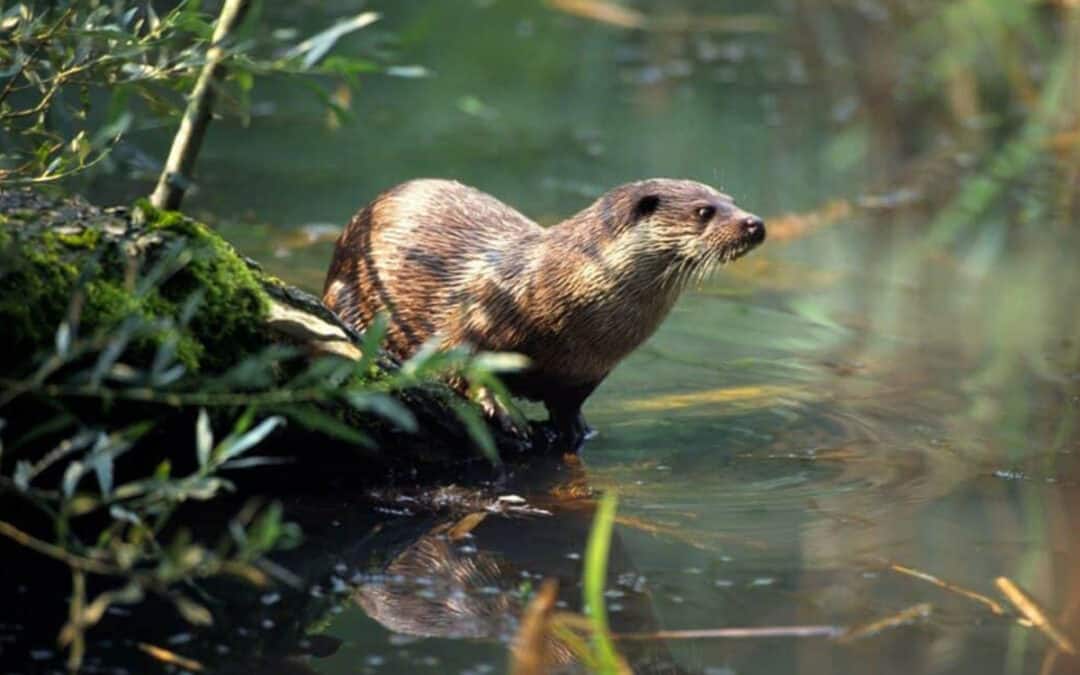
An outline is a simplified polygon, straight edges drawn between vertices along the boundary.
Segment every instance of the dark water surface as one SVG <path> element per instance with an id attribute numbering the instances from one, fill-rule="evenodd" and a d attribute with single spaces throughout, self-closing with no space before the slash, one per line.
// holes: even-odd
<path id="1" fill-rule="evenodd" d="M 339 45 L 358 54 L 390 49 L 393 62 L 428 67 L 427 79 L 370 76 L 351 100 L 355 121 L 328 127 L 303 89 L 281 82 L 258 85 L 253 98 L 274 115 L 214 125 L 199 166 L 201 190 L 188 208 L 215 214 L 238 247 L 290 282 L 319 290 L 336 228 L 380 190 L 414 176 L 450 176 L 490 192 L 544 223 L 556 223 L 614 184 L 648 176 L 690 177 L 717 185 L 771 224 L 766 246 L 686 294 L 655 337 L 617 369 L 585 406 L 600 435 L 586 446 L 582 466 L 512 488 L 552 516 L 488 516 L 466 536 L 447 536 L 453 518 L 391 517 L 375 528 L 345 494 L 291 505 L 309 533 L 309 546 L 289 555 L 324 560 L 324 584 L 340 598 L 303 628 L 330 646 L 289 666 L 327 674 L 367 672 L 502 673 L 523 597 L 545 577 L 560 578 L 563 598 L 576 607 L 583 547 L 593 509 L 581 486 L 618 492 L 620 517 L 609 579 L 613 628 L 620 632 L 738 627 L 866 625 L 924 602 L 917 618 L 846 643 L 817 636 L 620 643 L 641 672 L 772 673 L 1065 673 L 1080 669 L 1039 631 L 1021 624 L 993 581 L 1004 575 L 1022 586 L 1073 641 L 1080 641 L 1080 339 L 1076 145 L 1064 155 L 1023 131 L 1047 109 L 1077 115 L 1077 28 L 1054 16 L 1035 26 L 1012 26 L 1015 54 L 983 60 L 931 9 L 914 18 L 896 9 L 911 3 L 635 3 L 651 16 L 688 17 L 693 30 L 631 31 L 528 2 L 375 3 L 384 20 Z M 269 8 L 275 19 L 314 30 L 358 5 L 331 3 Z M 772 31 L 711 30 L 709 20 L 746 11 Z M 1035 84 L 1033 97 L 1021 98 L 1003 74 L 1008 58 Z M 906 573 L 908 567 L 993 599 L 1006 611 Z M 1000 151 L 1019 137 L 1023 170 L 1011 172 Z M 1024 52 L 1025 30 L 1038 31 L 1039 50 Z"/>

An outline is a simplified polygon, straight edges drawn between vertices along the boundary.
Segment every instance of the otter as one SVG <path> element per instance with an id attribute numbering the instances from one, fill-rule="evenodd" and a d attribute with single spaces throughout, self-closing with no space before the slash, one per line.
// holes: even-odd
<path id="1" fill-rule="evenodd" d="M 388 317 L 386 349 L 403 360 L 434 337 L 444 347 L 467 345 L 480 350 L 518 352 L 530 360 L 526 369 L 502 377 L 512 395 L 544 402 L 557 445 L 577 451 L 589 432 L 580 411 L 584 401 L 620 361 L 656 331 L 688 280 L 736 259 L 763 242 L 766 232 L 762 219 L 737 207 L 730 196 L 695 181 L 655 178 L 618 186 L 569 219 L 546 229 L 487 193 L 451 180 L 416 179 L 391 188 L 354 215 L 338 239 L 324 287 L 323 302 L 350 326 L 363 331 L 380 312 Z"/>

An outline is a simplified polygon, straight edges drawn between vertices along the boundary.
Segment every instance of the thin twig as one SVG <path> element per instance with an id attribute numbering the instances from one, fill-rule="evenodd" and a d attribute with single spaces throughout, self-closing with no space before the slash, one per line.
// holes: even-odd
<path id="1" fill-rule="evenodd" d="M 0 521 L 0 533 L 18 543 L 37 552 L 64 563 L 73 569 L 97 574 L 110 575 L 121 575 L 123 571 L 106 563 L 73 554 L 56 545 L 41 540 L 27 533 L 4 521 Z"/>
<path id="2" fill-rule="evenodd" d="M 1046 654 L 1038 675 L 1051 675 L 1062 653 L 1061 649 L 1055 647 Z M 1072 618 L 1080 607 L 1080 596 L 1073 594 L 1071 599 L 1064 612 L 1059 615 L 1059 623 L 1067 624 Z"/>
<path id="3" fill-rule="evenodd" d="M 187 671 L 200 672 L 204 671 L 204 666 L 199 661 L 186 657 L 180 655 L 170 650 L 149 643 L 139 642 L 135 645 L 142 651 L 158 661 L 172 666 L 176 666 Z"/>
<path id="4" fill-rule="evenodd" d="M 909 624 L 926 618 L 933 611 L 933 606 L 929 603 L 920 603 L 889 616 L 850 628 L 842 635 L 838 637 L 838 642 L 846 643 L 874 635 L 885 630 Z"/>
<path id="5" fill-rule="evenodd" d="M 895 563 L 889 562 L 888 566 L 890 570 L 922 580 L 949 591 L 969 598 L 986 605 L 994 614 L 1001 615 L 1006 612 L 1001 604 L 989 597 L 977 592 L 943 580 L 931 574 L 909 567 Z"/>
<path id="6" fill-rule="evenodd" d="M 792 626 L 738 627 L 709 629 L 663 630 L 650 633 L 624 633 L 612 635 L 617 640 L 637 641 L 650 640 L 726 639 L 767 638 L 790 637 L 796 638 L 807 637 L 819 637 L 836 638 L 846 633 L 845 627 L 833 625 L 798 625 Z"/>
<path id="7" fill-rule="evenodd" d="M 998 588 L 1026 619 L 1031 621 L 1032 625 L 1044 633 L 1055 645 L 1059 650 L 1074 656 L 1078 651 L 1073 643 L 1050 619 L 1037 603 L 1019 588 L 1013 581 L 1006 577 L 999 577 L 994 581 Z"/>
<path id="8" fill-rule="evenodd" d="M 68 670 L 72 673 L 77 673 L 81 667 L 85 651 L 85 635 L 82 620 L 83 609 L 86 603 L 86 580 L 84 571 L 76 568 L 71 568 L 72 589 L 69 607 L 69 625 L 75 627 L 68 638 L 69 652 L 67 663 Z"/>

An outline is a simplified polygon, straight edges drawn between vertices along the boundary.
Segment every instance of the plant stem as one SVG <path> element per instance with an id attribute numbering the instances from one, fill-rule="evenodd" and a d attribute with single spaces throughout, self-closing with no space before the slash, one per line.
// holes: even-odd
<path id="1" fill-rule="evenodd" d="M 180 205 L 189 180 L 211 116 L 215 88 L 224 75 L 223 61 L 226 53 L 221 45 L 240 24 L 250 4 L 249 0 L 226 0 L 217 21 L 204 66 L 197 80 L 172 145 L 166 162 L 150 200 L 153 206 L 160 209 L 177 210 Z"/>
<path id="2" fill-rule="evenodd" d="M 121 570 L 106 563 L 72 554 L 60 547 L 41 540 L 28 534 L 6 522 L 0 520 L 0 535 L 5 536 L 22 545 L 42 554 L 64 563 L 74 570 L 106 575 L 113 575 L 122 574 Z"/>

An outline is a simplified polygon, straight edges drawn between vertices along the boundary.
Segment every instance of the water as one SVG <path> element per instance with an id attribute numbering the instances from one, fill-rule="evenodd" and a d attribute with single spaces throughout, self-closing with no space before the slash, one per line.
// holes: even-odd
<path id="1" fill-rule="evenodd" d="M 295 657 L 312 672 L 503 672 L 522 597 L 544 577 L 560 579 L 563 599 L 576 607 L 582 550 L 592 511 L 585 487 L 618 492 L 620 517 L 609 579 L 613 627 L 618 632 L 801 625 L 860 626 L 927 602 L 927 616 L 848 643 L 819 638 L 713 639 L 619 643 L 640 671 L 726 673 L 1072 673 L 1080 663 L 1054 651 L 1045 635 L 978 601 L 891 567 L 916 569 L 1009 606 L 993 583 L 1001 575 L 1021 584 L 1074 641 L 1080 640 L 1080 544 L 1076 535 L 1080 510 L 1080 340 L 1076 145 L 1039 144 L 1021 170 L 979 188 L 976 176 L 1039 112 L 1038 84 L 1051 79 L 1080 32 L 1059 16 L 1017 26 L 998 62 L 980 57 L 969 33 L 928 10 L 912 19 L 899 4 L 637 2 L 643 12 L 669 17 L 749 13 L 775 22 L 774 31 L 629 31 L 532 3 L 480 2 L 383 4 L 384 21 L 339 45 L 358 54 L 389 50 L 393 62 L 429 67 L 430 78 L 367 77 L 350 103 L 355 120 L 333 129 L 299 86 L 278 81 L 258 85 L 253 98 L 272 115 L 213 126 L 199 166 L 200 189 L 188 208 L 212 215 L 241 249 L 290 282 L 319 291 L 336 227 L 377 192 L 409 177 L 450 176 L 497 195 L 543 223 L 557 222 L 615 183 L 655 175 L 690 177 L 717 185 L 771 224 L 766 246 L 687 293 L 654 338 L 623 363 L 589 400 L 585 413 L 601 435 L 586 446 L 582 466 L 516 482 L 512 488 L 553 516 L 487 516 L 470 534 L 451 541 L 443 531 L 457 517 L 398 516 L 376 527 L 347 494 L 295 501 L 290 515 L 305 524 L 310 544 L 287 558 L 338 590 L 339 601 L 310 603 L 288 637 L 273 646 L 237 638 L 246 653 L 224 663 L 257 663 L 255 655 L 294 651 L 303 634 L 325 641 L 320 656 Z M 312 31 L 355 7 L 352 3 L 270 8 L 268 16 Z M 1079 111 L 1074 63 L 1052 119 Z M 137 193 L 142 185 L 98 187 L 102 200 Z M 979 15 L 993 26 L 1005 3 L 987 3 Z M 1016 78 L 1035 83 L 1035 97 L 1020 97 Z M 139 142 L 160 149 L 164 137 L 147 132 Z"/>

